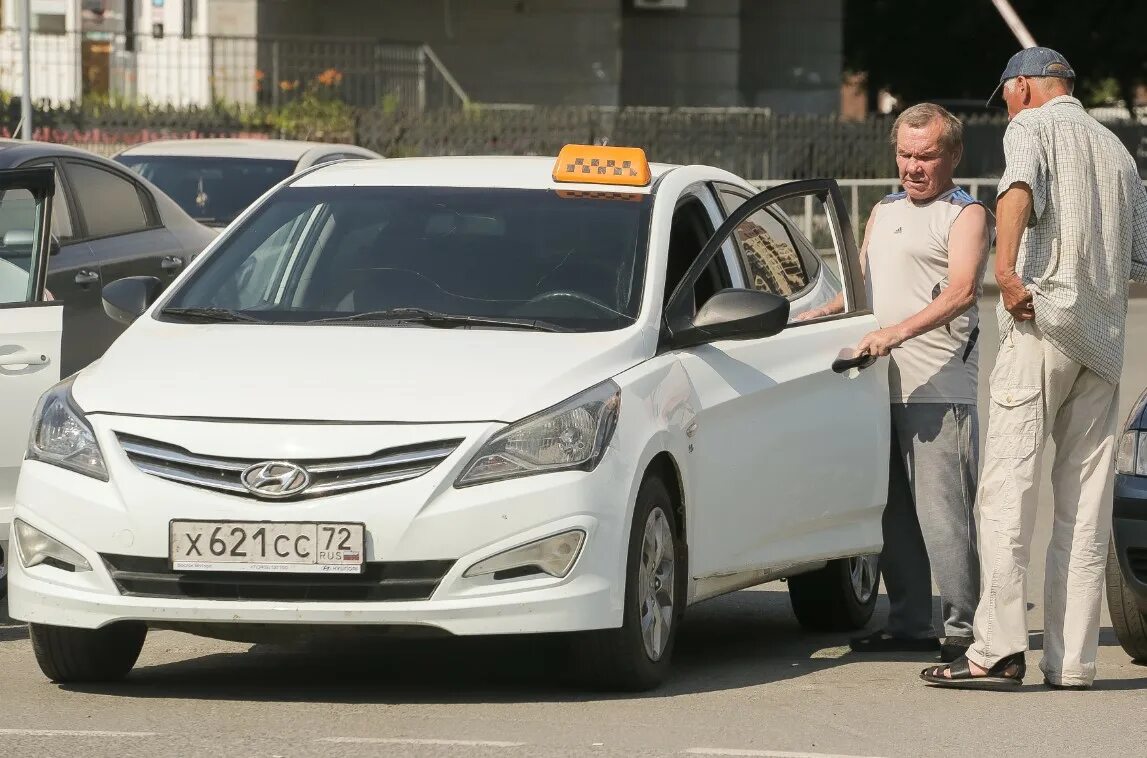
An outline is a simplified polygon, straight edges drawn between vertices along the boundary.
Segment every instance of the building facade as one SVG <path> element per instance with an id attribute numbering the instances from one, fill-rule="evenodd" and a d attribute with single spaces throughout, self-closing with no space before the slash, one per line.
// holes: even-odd
<path id="1" fill-rule="evenodd" d="M 844 0 L 337 0 L 33 0 L 33 96 L 58 102 L 99 95 L 182 105 L 266 102 L 327 68 L 337 69 L 354 87 L 356 104 L 369 105 L 385 96 L 387 78 L 432 65 L 474 102 L 552 105 L 710 107 L 766 107 L 778 112 L 831 113 L 840 109 Z M 20 0 L 0 0 L 0 90 L 20 92 Z M 428 50 L 433 60 L 400 52 Z"/>

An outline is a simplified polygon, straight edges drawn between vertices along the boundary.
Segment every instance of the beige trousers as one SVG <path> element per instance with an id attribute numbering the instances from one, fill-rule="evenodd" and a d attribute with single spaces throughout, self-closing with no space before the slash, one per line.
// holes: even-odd
<path id="1" fill-rule="evenodd" d="M 1065 355 L 1049 341 L 1032 321 L 1020 322 L 1006 334 L 989 380 L 991 398 L 983 468 L 977 492 L 982 591 L 974 622 L 975 642 L 966 655 L 973 662 L 988 669 L 1005 656 L 1028 650 L 1025 589 L 1036 512 L 1041 459 L 1049 432 L 1057 445 L 1051 474 L 1055 519 L 1046 559 L 1042 672 L 1054 684 L 1089 685 L 1094 681 L 1105 568 L 1112 514 L 1114 452 L 1119 388 Z"/>

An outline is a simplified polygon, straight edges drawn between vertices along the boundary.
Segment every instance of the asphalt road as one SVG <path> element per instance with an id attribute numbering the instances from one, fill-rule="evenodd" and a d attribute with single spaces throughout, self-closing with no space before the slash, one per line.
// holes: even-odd
<path id="1" fill-rule="evenodd" d="M 1147 709 L 1147 667 L 1132 664 L 1116 642 L 1105 611 L 1096 689 L 1086 693 L 1048 691 L 1038 671 L 1044 548 L 1048 540 L 1050 500 L 1045 493 L 1029 579 L 1033 652 L 1028 653 L 1029 682 L 1020 693 L 953 692 L 926 688 L 915 678 L 927 656 L 860 658 L 846 650 L 847 636 L 802 634 L 790 611 L 785 586 L 779 582 L 693 607 L 682 629 L 672 682 L 657 692 L 635 697 L 604 697 L 580 692 L 559 680 L 562 649 L 545 639 L 450 640 L 286 649 L 210 641 L 170 632 L 151 634 L 132 677 L 115 686 L 77 688 L 52 685 L 38 673 L 24 627 L 7 621 L 0 604 L 0 754 L 16 756 L 226 755 L 231 756 L 630 756 L 691 755 L 794 756 L 1143 755 L 1142 729 Z M 1122 404 L 1124 415 L 1147 380 L 1147 356 L 1142 351 L 1125 366 Z M 1133 301 L 1128 345 L 1147 345 L 1147 300 Z M 994 359 L 995 325 L 990 302 L 985 301 L 983 377 Z M 874 627 L 887 610 L 883 597 Z"/>

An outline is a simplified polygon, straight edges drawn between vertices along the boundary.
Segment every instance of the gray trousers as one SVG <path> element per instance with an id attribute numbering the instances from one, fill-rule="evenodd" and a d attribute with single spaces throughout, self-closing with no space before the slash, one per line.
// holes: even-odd
<path id="1" fill-rule="evenodd" d="M 883 548 L 880 564 L 891 605 L 886 631 L 893 636 L 912 638 L 938 637 L 933 623 L 932 576 L 940 591 L 945 637 L 972 637 L 973 621 L 981 587 L 974 510 L 978 463 L 978 418 L 976 406 L 965 404 L 918 403 L 891 405 L 891 453 L 888 503 L 883 516 Z"/>

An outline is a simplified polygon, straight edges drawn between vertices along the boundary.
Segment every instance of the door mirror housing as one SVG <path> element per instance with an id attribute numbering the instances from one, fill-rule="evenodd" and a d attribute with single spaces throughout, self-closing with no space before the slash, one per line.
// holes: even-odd
<path id="1" fill-rule="evenodd" d="M 680 328 L 670 328 L 668 343 L 673 348 L 687 347 L 722 339 L 760 339 L 780 333 L 788 323 L 790 307 L 789 301 L 782 297 L 769 293 L 746 289 L 725 289 L 716 293 L 705 303 L 691 322 Z"/>
<path id="2" fill-rule="evenodd" d="M 114 320 L 128 326 L 141 315 L 154 303 L 161 291 L 162 285 L 158 277 L 144 276 L 122 278 L 111 282 L 102 288 L 103 307 L 107 315 Z"/>
<path id="3" fill-rule="evenodd" d="M 5 233 L 3 237 L 3 246 L 9 247 L 31 246 L 34 242 L 35 238 L 35 234 L 33 230 L 15 229 Z M 48 249 L 50 255 L 54 255 L 60 252 L 61 245 L 57 235 L 51 234 L 49 238 Z"/>

